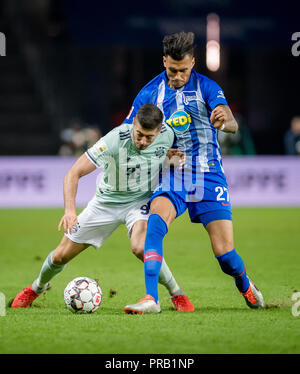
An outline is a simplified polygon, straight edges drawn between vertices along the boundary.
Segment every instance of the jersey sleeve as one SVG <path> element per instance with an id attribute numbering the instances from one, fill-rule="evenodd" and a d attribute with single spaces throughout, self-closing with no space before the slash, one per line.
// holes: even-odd
<path id="1" fill-rule="evenodd" d="M 210 108 L 212 110 L 218 105 L 222 104 L 224 105 L 228 105 L 228 104 L 223 91 L 219 85 L 215 82 L 212 80 L 207 80 L 204 84 L 204 96 L 203 98 Z"/>
<path id="2" fill-rule="evenodd" d="M 117 151 L 119 146 L 118 142 L 119 136 L 119 131 L 117 127 L 111 131 L 107 134 L 98 140 L 93 146 L 88 149 L 85 153 L 88 158 L 97 168 L 104 165 Z"/>
<path id="3" fill-rule="evenodd" d="M 136 115 L 140 107 L 145 104 L 154 104 L 153 96 L 151 90 L 150 92 L 146 85 L 138 94 L 135 99 L 129 112 L 128 115 L 123 122 L 123 123 L 127 124 L 131 124 L 133 123 L 133 119 Z"/>
<path id="4" fill-rule="evenodd" d="M 169 126 L 165 125 L 164 126 L 166 127 L 168 136 L 169 148 L 175 148 L 175 135 L 173 131 Z"/>

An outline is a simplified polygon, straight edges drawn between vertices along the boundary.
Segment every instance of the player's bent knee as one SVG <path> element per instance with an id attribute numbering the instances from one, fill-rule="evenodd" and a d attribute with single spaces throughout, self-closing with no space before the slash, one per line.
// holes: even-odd
<path id="1" fill-rule="evenodd" d="M 211 237 L 212 248 L 215 255 L 215 256 L 219 256 L 231 251 L 234 247 L 234 243 L 232 239 L 231 241 L 231 238 L 227 238 L 220 236 L 222 237 Z"/>
<path id="2" fill-rule="evenodd" d="M 167 197 L 163 196 L 159 196 L 152 201 L 151 206 L 150 205 L 151 214 L 156 214 L 162 218 L 164 220 L 168 227 L 169 227 L 171 223 L 172 223 L 176 216 L 176 211 L 172 203 Z"/>
<path id="3" fill-rule="evenodd" d="M 227 244 L 229 245 L 224 244 L 216 245 L 213 246 L 213 251 L 215 255 L 215 256 L 219 256 L 231 251 L 234 247 L 232 243 Z"/>
<path id="4" fill-rule="evenodd" d="M 132 245 L 131 248 L 133 254 L 140 259 L 143 260 L 144 254 L 144 247 L 139 245 Z"/>

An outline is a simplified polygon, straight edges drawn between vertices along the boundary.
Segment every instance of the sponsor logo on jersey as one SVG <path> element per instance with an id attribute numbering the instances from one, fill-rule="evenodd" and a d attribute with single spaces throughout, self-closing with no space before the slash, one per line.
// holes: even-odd
<path id="1" fill-rule="evenodd" d="M 100 141 L 99 144 L 98 149 L 100 153 L 105 152 L 103 151 L 107 150 L 107 148 L 106 144 L 102 141 Z"/>
<path id="2" fill-rule="evenodd" d="M 217 98 L 221 98 L 225 99 L 225 96 L 222 90 L 219 90 L 218 93 Z"/>
<path id="3" fill-rule="evenodd" d="M 189 128 L 191 123 L 191 116 L 183 110 L 179 110 L 175 112 L 174 112 L 171 116 L 166 122 L 169 126 L 173 128 L 174 131 L 178 133 L 182 133 L 186 132 Z"/>
<path id="4" fill-rule="evenodd" d="M 161 105 L 168 100 L 166 99 L 160 102 L 157 101 L 157 106 Z"/>

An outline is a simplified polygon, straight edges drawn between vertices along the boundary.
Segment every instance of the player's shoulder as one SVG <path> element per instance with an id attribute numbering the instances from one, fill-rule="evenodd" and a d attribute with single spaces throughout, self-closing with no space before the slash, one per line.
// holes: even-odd
<path id="1" fill-rule="evenodd" d="M 117 132 L 117 134 L 116 134 L 119 140 L 119 141 L 123 141 L 131 138 L 132 124 L 126 123 L 124 123 L 122 124 L 116 128 Z"/>
<path id="2" fill-rule="evenodd" d="M 195 72 L 197 78 L 199 82 L 199 86 L 201 91 L 201 93 L 204 99 L 211 96 L 211 94 L 216 95 L 217 95 L 217 98 L 220 98 L 225 100 L 224 92 L 223 91 L 217 82 L 210 78 L 204 75 Z"/>
<path id="3" fill-rule="evenodd" d="M 164 124 L 162 124 L 162 127 L 160 133 L 160 138 L 169 142 L 173 143 L 173 142 L 175 135 L 173 131 L 168 125 Z"/>
<path id="4" fill-rule="evenodd" d="M 131 129 L 132 125 L 130 124 L 125 123 L 118 126 L 117 126 L 107 133 L 102 139 L 102 140 L 105 144 L 110 146 L 114 148 L 118 148 L 122 142 L 126 141 L 131 138 Z"/>
<path id="5" fill-rule="evenodd" d="M 167 125 L 163 123 L 162 125 L 161 132 L 159 133 L 164 134 L 166 133 L 167 134 L 172 134 L 173 132 L 173 130 Z"/>
<path id="6" fill-rule="evenodd" d="M 210 78 L 206 76 L 195 71 L 194 72 L 195 76 L 198 80 L 200 84 L 208 86 L 210 85 L 214 85 L 218 83 L 217 82 Z"/>

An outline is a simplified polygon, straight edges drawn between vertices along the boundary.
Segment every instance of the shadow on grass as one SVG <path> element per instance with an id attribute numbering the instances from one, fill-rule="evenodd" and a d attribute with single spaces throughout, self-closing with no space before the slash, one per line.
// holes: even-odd
<path id="1" fill-rule="evenodd" d="M 252 309 L 246 306 L 235 307 L 221 306 L 211 306 L 195 307 L 195 311 L 193 312 L 180 312 L 186 314 L 190 313 L 213 312 L 224 312 L 222 311 L 231 312 L 239 312 L 237 313 L 245 312 L 254 311 L 277 310 L 291 307 L 288 303 L 280 302 L 272 302 L 270 303 L 266 303 L 265 307 L 264 308 L 256 309 L 254 308 Z M 170 307 L 165 311 L 173 312 L 177 312 L 174 308 Z"/>

